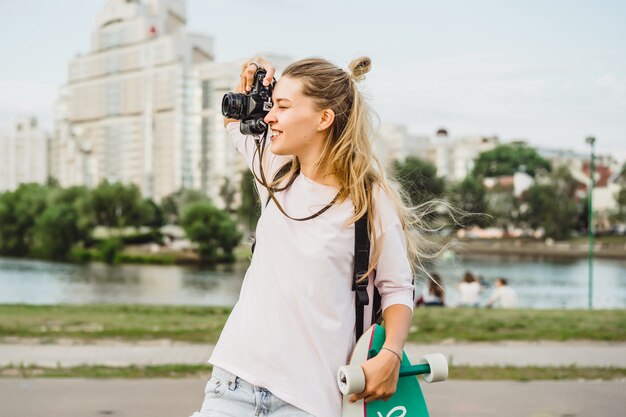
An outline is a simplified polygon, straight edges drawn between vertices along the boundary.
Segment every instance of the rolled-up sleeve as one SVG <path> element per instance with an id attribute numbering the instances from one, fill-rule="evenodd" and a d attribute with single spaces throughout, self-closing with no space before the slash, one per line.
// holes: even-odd
<path id="1" fill-rule="evenodd" d="M 407 250 L 405 237 L 401 225 L 397 223 L 388 228 L 382 235 L 377 237 L 377 244 L 380 248 L 380 255 L 378 263 L 376 267 L 375 284 L 381 296 L 381 306 L 383 311 L 388 307 L 395 304 L 400 304 L 408 306 L 412 311 L 414 307 L 413 296 L 414 287 L 411 267 L 407 255 Z"/>

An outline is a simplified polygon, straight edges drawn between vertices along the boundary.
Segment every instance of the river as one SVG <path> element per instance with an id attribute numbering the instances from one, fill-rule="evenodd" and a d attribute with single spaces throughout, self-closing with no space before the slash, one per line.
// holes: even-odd
<path id="1" fill-rule="evenodd" d="M 0 304 L 18 303 L 33 304 L 137 304 L 231 306 L 236 303 L 247 264 L 241 264 L 213 269 L 202 269 L 184 266 L 129 265 L 111 265 L 92 263 L 84 265 L 9 258 L 0 258 Z M 481 275 L 489 282 L 498 277 L 507 277 L 512 288 L 517 291 L 521 308 L 586 308 L 588 301 L 588 268 L 586 259 L 561 261 L 507 256 L 465 256 L 448 256 L 432 268 L 442 275 L 447 291 L 447 304 L 454 305 L 459 298 L 455 287 L 464 271 L 468 270 Z M 593 308 L 626 308 L 626 261 L 597 259 L 594 262 Z M 483 294 L 483 302 L 490 292 L 488 288 Z"/>

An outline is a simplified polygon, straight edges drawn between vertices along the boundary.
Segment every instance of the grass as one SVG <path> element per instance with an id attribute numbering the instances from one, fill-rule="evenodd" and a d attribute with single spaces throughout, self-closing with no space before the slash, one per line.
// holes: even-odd
<path id="1" fill-rule="evenodd" d="M 48 342 L 53 343 L 56 338 L 67 338 L 83 340 L 106 339 L 113 338 L 126 341 L 165 339 L 198 343 L 215 343 L 230 312 L 230 308 L 208 307 L 178 307 L 127 305 L 93 305 L 77 306 L 69 305 L 47 306 L 13 305 L 1 305 L 0 310 L 0 337 L 16 337 L 37 338 L 44 343 Z"/>
<path id="2" fill-rule="evenodd" d="M 88 366 L 66 367 L 18 366 L 12 365 L 0 368 L 0 377 L 5 378 L 84 378 L 97 379 L 120 378 L 138 379 L 147 378 L 208 378 L 212 370 L 211 365 L 177 365 L 136 366 L 119 367 L 99 366 Z M 566 367 L 484 367 L 451 366 L 449 370 L 450 380 L 505 380 L 524 381 L 547 380 L 609 380 L 626 378 L 626 368 L 584 368 L 572 366 Z"/>
<path id="3" fill-rule="evenodd" d="M 413 324 L 408 340 L 414 342 L 426 343 L 452 339 L 456 341 L 486 342 L 499 341 L 532 341 L 545 340 L 558 341 L 581 340 L 608 341 L 626 341 L 626 310 L 517 310 L 461 309 L 431 309 L 422 308 L 415 310 Z"/>
<path id="4" fill-rule="evenodd" d="M 216 343 L 231 308 L 208 307 L 152 306 L 130 305 L 70 305 L 38 306 L 17 304 L 13 305 L 0 305 L 0 338 L 36 338 L 43 343 L 54 343 L 56 339 L 67 338 L 87 341 L 99 339 L 117 339 L 123 341 L 132 341 L 164 339 L 194 343 Z M 546 340 L 557 341 L 584 340 L 605 341 L 626 341 L 626 310 L 530 310 L 432 309 L 416 309 L 408 342 L 431 343 L 446 341 L 490 342 L 507 340 L 526 341 Z"/>

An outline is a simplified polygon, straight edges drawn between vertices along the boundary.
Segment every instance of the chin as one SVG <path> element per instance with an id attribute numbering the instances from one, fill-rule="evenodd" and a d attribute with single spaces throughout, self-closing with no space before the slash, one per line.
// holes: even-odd
<path id="1" fill-rule="evenodd" d="M 283 156 L 287 155 L 291 155 L 293 154 L 281 148 L 281 146 L 276 144 L 277 143 L 272 142 L 270 145 L 270 149 L 273 154 Z"/>

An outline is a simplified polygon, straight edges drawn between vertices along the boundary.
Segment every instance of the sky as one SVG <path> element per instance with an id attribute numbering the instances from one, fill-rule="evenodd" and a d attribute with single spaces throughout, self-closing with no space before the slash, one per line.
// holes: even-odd
<path id="1" fill-rule="evenodd" d="M 527 140 L 531 145 L 588 152 L 585 136 L 596 136 L 596 151 L 626 160 L 626 1 L 502 0 L 427 1 L 317 0 L 188 0 L 188 30 L 212 36 L 216 60 L 223 61 L 252 56 L 260 51 L 284 54 L 294 59 L 320 55 L 346 69 L 352 59 L 364 55 L 372 58 L 372 70 L 361 87 L 382 122 L 406 125 L 411 133 L 433 136 L 438 128 L 446 128 L 452 137 L 471 135 L 497 135 L 502 141 Z M 60 86 L 67 82 L 67 61 L 78 53 L 88 53 L 95 18 L 107 0 L 0 0 L 0 127 L 10 127 L 19 115 L 36 115 L 45 128 L 52 128 L 53 108 Z"/>

